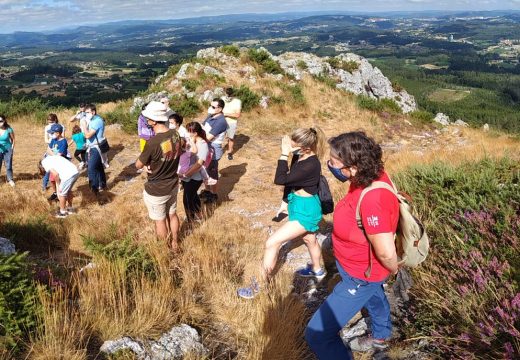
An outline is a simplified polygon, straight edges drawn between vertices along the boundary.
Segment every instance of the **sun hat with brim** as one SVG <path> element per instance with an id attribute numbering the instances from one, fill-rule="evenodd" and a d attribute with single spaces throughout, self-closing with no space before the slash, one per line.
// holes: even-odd
<path id="1" fill-rule="evenodd" d="M 57 132 L 63 132 L 63 129 L 62 125 L 58 124 L 55 123 L 54 125 L 53 123 L 47 132 L 51 134 Z"/>
<path id="2" fill-rule="evenodd" d="M 157 122 L 167 122 L 168 120 L 168 109 L 166 105 L 160 102 L 155 101 L 151 101 L 141 113 L 144 117 Z"/>

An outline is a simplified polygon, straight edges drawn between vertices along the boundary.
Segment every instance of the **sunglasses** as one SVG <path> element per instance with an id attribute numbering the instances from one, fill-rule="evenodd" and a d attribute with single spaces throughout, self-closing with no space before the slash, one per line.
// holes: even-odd
<path id="1" fill-rule="evenodd" d="M 219 106 L 215 106 L 211 105 L 211 108 L 215 109 L 220 108 Z"/>

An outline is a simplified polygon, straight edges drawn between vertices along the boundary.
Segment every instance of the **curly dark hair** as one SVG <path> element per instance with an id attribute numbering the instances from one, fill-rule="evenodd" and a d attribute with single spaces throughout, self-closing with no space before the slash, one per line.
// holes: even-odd
<path id="1" fill-rule="evenodd" d="M 332 152 L 339 158 L 346 167 L 356 166 L 357 172 L 355 176 L 351 178 L 351 182 L 357 186 L 366 187 L 379 178 L 384 170 L 384 165 L 382 159 L 382 149 L 374 140 L 361 131 L 355 131 L 341 134 L 328 140 Z"/>

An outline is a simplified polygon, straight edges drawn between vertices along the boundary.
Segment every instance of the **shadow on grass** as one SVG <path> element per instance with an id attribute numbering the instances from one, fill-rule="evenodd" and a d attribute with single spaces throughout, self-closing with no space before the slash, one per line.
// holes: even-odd
<path id="1" fill-rule="evenodd" d="M 9 220 L 2 223 L 0 229 L 0 234 L 5 237 L 10 239 L 15 245 L 18 251 L 28 251 L 32 253 L 37 253 L 48 252 L 57 249 L 67 249 L 69 246 L 69 233 L 70 229 L 66 226 L 64 220 L 59 220 L 55 222 L 49 220 L 48 216 L 38 216 L 25 220 Z"/>

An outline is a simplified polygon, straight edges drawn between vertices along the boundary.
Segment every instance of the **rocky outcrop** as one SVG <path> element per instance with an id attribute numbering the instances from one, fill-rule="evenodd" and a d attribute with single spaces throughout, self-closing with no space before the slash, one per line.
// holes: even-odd
<path id="1" fill-rule="evenodd" d="M 404 113 L 408 113 L 417 109 L 415 98 L 404 90 L 395 91 L 390 81 L 377 67 L 373 67 L 366 59 L 358 55 L 350 53 L 345 54 L 341 54 L 335 57 L 339 62 L 352 63 L 357 64 L 352 71 L 348 71 L 341 68 L 334 68 L 323 58 L 307 53 L 298 53 L 291 52 L 271 57 L 277 61 L 285 72 L 293 76 L 298 81 L 306 74 L 317 76 L 322 75 L 328 76 L 337 81 L 336 87 L 353 93 L 359 95 L 365 95 L 373 98 L 380 99 L 388 98 L 394 100 L 400 107 Z"/>
<path id="2" fill-rule="evenodd" d="M 444 126 L 446 126 L 450 125 L 450 120 L 449 116 L 442 113 L 437 113 L 433 121 L 438 123 Z"/>
<path id="3" fill-rule="evenodd" d="M 157 340 L 147 340 L 133 339 L 129 337 L 125 337 L 112 341 L 105 341 L 101 347 L 100 351 L 107 354 L 114 354 L 123 350 L 129 350 L 135 354 L 139 360 L 167 360 L 182 359 L 186 354 L 191 353 L 202 356 L 207 355 L 207 351 L 201 343 L 199 333 L 194 329 L 184 323 L 179 326 L 173 327 L 170 331 L 164 334 Z"/>
<path id="4" fill-rule="evenodd" d="M 10 240 L 6 238 L 0 237 L 0 255 L 2 255 L 6 256 L 14 254 L 16 251 L 15 246 Z"/>

